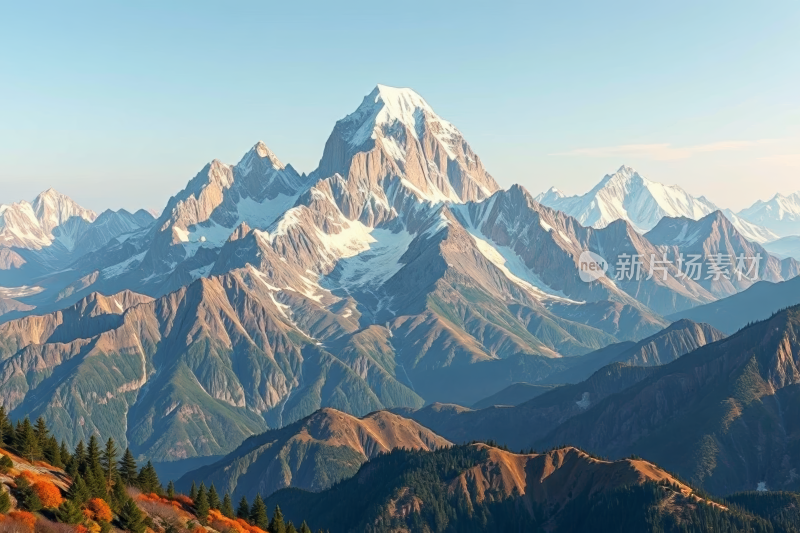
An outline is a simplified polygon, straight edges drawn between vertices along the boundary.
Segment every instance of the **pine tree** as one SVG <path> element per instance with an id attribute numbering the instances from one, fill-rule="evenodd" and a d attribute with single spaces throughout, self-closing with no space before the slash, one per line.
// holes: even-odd
<path id="1" fill-rule="evenodd" d="M 170 480 L 168 484 L 167 491 L 167 496 L 171 499 L 175 497 L 175 489 L 174 484 L 172 480 Z"/>
<path id="2" fill-rule="evenodd" d="M 4 447 L 6 444 L 10 444 L 12 439 L 12 431 L 13 431 L 4 406 L 0 406 L 0 447 Z"/>
<path id="3" fill-rule="evenodd" d="M 105 448 L 102 453 L 100 461 L 104 472 L 107 486 L 110 487 L 115 473 L 116 473 L 116 466 L 117 448 L 113 439 L 109 438 L 106 443 Z"/>
<path id="4" fill-rule="evenodd" d="M 279 506 L 276 506 L 272 519 L 268 525 L 268 529 L 269 533 L 286 533 L 286 526 L 284 522 L 283 516 Z"/>
<path id="5" fill-rule="evenodd" d="M 190 497 L 193 501 L 196 499 L 197 495 L 197 488 L 195 482 L 193 481 L 191 486 L 190 493 Z"/>
<path id="6" fill-rule="evenodd" d="M 227 493 L 225 493 L 220 511 L 226 517 L 232 519 L 235 517 L 235 513 L 232 504 L 231 496 Z"/>
<path id="7" fill-rule="evenodd" d="M 117 473 L 114 478 L 111 494 L 110 502 L 115 510 L 119 511 L 127 500 L 126 484 L 122 479 L 119 473 Z"/>
<path id="8" fill-rule="evenodd" d="M 304 520 L 300 528 L 300 533 L 312 533 L 312 532 L 310 528 Z"/>
<path id="9" fill-rule="evenodd" d="M 59 522 L 67 524 L 78 524 L 83 522 L 84 516 L 79 505 L 68 499 L 63 502 L 58 508 L 55 513 L 56 518 Z"/>
<path id="10" fill-rule="evenodd" d="M 44 418 L 40 416 L 36 421 L 34 430 L 40 449 L 44 450 L 47 446 L 47 442 L 49 439 L 49 431 L 46 424 Z"/>
<path id="11" fill-rule="evenodd" d="M 0 486 L 0 515 L 8 513 L 11 507 L 11 501 L 10 496 L 7 490 Z"/>
<path id="12" fill-rule="evenodd" d="M 52 435 L 47 440 L 44 450 L 44 456 L 48 463 L 59 468 L 64 466 L 61 455 L 61 451 L 57 441 Z"/>
<path id="13" fill-rule="evenodd" d="M 204 485 L 202 482 L 197 492 L 197 495 L 194 501 L 195 514 L 202 523 L 206 522 L 210 508 L 207 493 Z"/>
<path id="14" fill-rule="evenodd" d="M 144 533 L 146 529 L 146 525 L 143 523 L 144 515 L 135 503 L 133 499 L 127 498 L 125 502 L 122 506 L 118 515 L 120 528 L 125 531 L 129 531 L 133 533 Z"/>
<path id="15" fill-rule="evenodd" d="M 266 531 L 269 525 L 269 520 L 266 507 L 260 494 L 257 495 L 251 508 L 250 516 L 250 520 L 252 524 Z"/>
<path id="16" fill-rule="evenodd" d="M 90 499 L 91 494 L 82 476 L 79 473 L 73 480 L 73 482 L 68 491 L 66 497 L 80 507 Z"/>
<path id="17" fill-rule="evenodd" d="M 66 442 L 62 439 L 59 450 L 62 463 L 66 466 L 69 466 L 72 461 L 71 453 L 70 455 Z"/>
<path id="18" fill-rule="evenodd" d="M 9 456 L 4 454 L 0 454 L 0 473 L 7 473 L 13 466 L 13 460 Z"/>
<path id="19" fill-rule="evenodd" d="M 297 531 L 295 527 L 291 521 L 287 523 L 286 528 L 286 533 L 297 533 Z"/>
<path id="20" fill-rule="evenodd" d="M 78 472 L 82 472 L 86 467 L 86 447 L 82 439 L 76 446 L 74 450 L 73 457 L 73 461 Z"/>
<path id="21" fill-rule="evenodd" d="M 17 500 L 19 505 L 26 510 L 33 513 L 41 510 L 43 506 L 41 501 L 28 480 L 23 477 L 18 477 L 16 480 L 16 487 L 18 496 Z"/>
<path id="22" fill-rule="evenodd" d="M 236 512 L 237 517 L 245 520 L 249 520 L 250 516 L 250 510 L 248 502 L 246 497 L 242 496 Z"/>
<path id="23" fill-rule="evenodd" d="M 161 484 L 154 467 L 149 460 L 148 463 L 142 468 L 137 477 L 137 485 L 143 492 L 161 494 L 163 491 Z"/>
<path id="24" fill-rule="evenodd" d="M 221 506 L 221 502 L 215 487 L 213 483 L 212 483 L 210 488 L 208 492 L 208 500 L 210 509 L 214 509 L 219 510 L 220 506 Z"/>
<path id="25" fill-rule="evenodd" d="M 18 423 L 15 433 L 15 447 L 20 455 L 32 463 L 41 456 L 41 450 L 37 436 L 27 416 L 22 423 Z"/>
<path id="26" fill-rule="evenodd" d="M 138 467 L 135 459 L 129 448 L 126 448 L 122 458 L 119 463 L 119 472 L 124 483 L 129 486 L 135 486 L 137 483 L 138 471 Z"/>
<path id="27" fill-rule="evenodd" d="M 92 434 L 89 440 L 86 453 L 86 469 L 85 467 L 84 476 L 90 469 L 93 473 L 102 472 L 102 468 L 100 460 L 101 453 L 98 441 L 96 435 Z"/>

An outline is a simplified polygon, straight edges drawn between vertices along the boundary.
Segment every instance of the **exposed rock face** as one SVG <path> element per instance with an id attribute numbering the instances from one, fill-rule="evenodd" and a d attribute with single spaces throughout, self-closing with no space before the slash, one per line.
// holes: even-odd
<path id="1" fill-rule="evenodd" d="M 235 500 L 245 495 L 251 501 L 258 493 L 265 497 L 284 487 L 295 487 L 313 491 L 321 491 L 344 479 L 352 477 L 364 462 L 395 449 L 420 450 L 433 450 L 450 446 L 449 442 L 414 421 L 383 411 L 374 412 L 360 419 L 334 409 L 322 409 L 296 423 L 249 438 L 238 448 L 217 463 L 186 474 L 178 483 L 178 489 L 187 489 L 193 483 L 203 481 L 208 487 L 213 483 L 218 490 L 232 494 Z"/>
<path id="2" fill-rule="evenodd" d="M 668 363 L 703 346 L 723 339 L 726 335 L 708 324 L 696 323 L 686 319 L 675 322 L 664 330 L 637 343 L 622 343 L 609 346 L 588 354 L 573 359 L 569 369 L 548 376 L 547 381 L 553 383 L 577 383 L 588 378 L 596 371 L 609 364 L 617 362 L 634 366 L 660 366 Z"/>
<path id="3" fill-rule="evenodd" d="M 540 443 L 571 442 L 613 456 L 635 453 L 648 457 L 717 493 L 752 490 L 761 482 L 774 489 L 796 490 L 799 485 L 796 473 L 800 459 L 795 443 L 799 431 L 796 407 L 799 403 L 800 365 L 798 358 L 798 330 L 800 326 L 800 308 L 795 307 L 744 329 L 724 340 L 702 347 L 670 364 L 657 368 L 651 377 L 617 394 L 610 396 L 552 432 Z"/>
<path id="4" fill-rule="evenodd" d="M 704 265 L 702 273 L 697 275 L 698 283 L 718 298 L 724 298 L 746 289 L 759 280 L 778 282 L 795 277 L 800 263 L 790 258 L 785 263 L 769 254 L 761 245 L 746 240 L 720 211 L 716 211 L 697 221 L 685 218 L 664 218 L 645 236 L 649 241 L 662 249 L 662 256 L 675 263 L 682 254 L 684 263 L 689 261 L 691 256 L 700 256 Z M 718 263 L 723 274 L 716 276 L 708 267 L 711 260 Z M 692 271 L 688 266 L 684 266 L 684 271 Z M 738 266 L 742 275 L 735 274 Z M 745 261 L 739 266 L 739 257 Z"/>

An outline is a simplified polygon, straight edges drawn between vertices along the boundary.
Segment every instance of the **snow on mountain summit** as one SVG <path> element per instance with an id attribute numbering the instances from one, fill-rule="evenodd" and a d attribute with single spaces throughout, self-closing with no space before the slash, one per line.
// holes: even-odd
<path id="1" fill-rule="evenodd" d="M 764 226 L 781 237 L 786 236 L 800 234 L 800 192 L 787 195 L 777 194 L 769 201 L 758 201 L 750 207 L 740 211 L 738 215 L 751 223 Z"/>
<path id="2" fill-rule="evenodd" d="M 92 222 L 97 218 L 97 214 L 78 205 L 75 201 L 51 188 L 39 194 L 31 203 L 23 201 L 8 205 L 0 205 L 0 245 L 39 250 L 53 243 L 54 239 L 53 230 L 66 223 L 71 219 L 77 218 L 87 222 Z"/>
<path id="3" fill-rule="evenodd" d="M 623 165 L 615 173 L 606 175 L 592 190 L 582 196 L 565 196 L 553 188 L 536 199 L 544 205 L 564 212 L 578 219 L 582 224 L 599 228 L 605 227 L 615 220 L 627 220 L 641 233 L 652 230 L 663 217 L 684 217 L 697 220 L 719 209 L 705 197 L 693 197 L 678 185 L 666 185 L 648 179 L 631 167 Z M 745 237 L 756 242 L 765 242 L 776 237 L 768 231 L 741 219 L 728 210 L 724 213 Z"/>
<path id="4" fill-rule="evenodd" d="M 420 200 L 436 202 L 459 202 L 484 199 L 500 188 L 484 168 L 480 160 L 454 125 L 438 116 L 424 98 L 410 89 L 378 85 L 362 101 L 356 110 L 337 122 L 327 142 L 319 167 L 314 173 L 317 178 L 322 179 L 338 174 L 349 181 L 367 179 L 370 183 L 364 185 L 370 188 L 394 177 L 400 177 L 403 186 L 414 193 Z M 350 172 L 355 165 L 359 172 Z"/>

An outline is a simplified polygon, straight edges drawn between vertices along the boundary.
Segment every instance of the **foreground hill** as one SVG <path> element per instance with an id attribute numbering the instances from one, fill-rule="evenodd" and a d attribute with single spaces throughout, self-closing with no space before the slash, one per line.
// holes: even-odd
<path id="1" fill-rule="evenodd" d="M 651 376 L 625 390 L 607 397 L 554 430 L 538 444 L 569 442 L 611 456 L 623 456 L 630 453 L 637 453 L 718 494 L 765 487 L 776 490 L 795 490 L 800 487 L 800 446 L 800 307 L 792 307 L 768 319 L 745 328 L 727 339 L 702 347 L 670 364 L 656 368 Z"/>
<path id="2" fill-rule="evenodd" d="M 242 496 L 252 499 L 257 493 L 266 496 L 284 487 L 297 487 L 312 491 L 323 490 L 344 479 L 351 478 L 366 461 L 398 448 L 410 450 L 432 450 L 451 446 L 448 441 L 413 421 L 385 411 L 374 412 L 360 419 L 333 409 L 323 409 L 302 420 L 278 430 L 272 430 L 248 439 L 234 451 L 216 463 L 188 473 L 177 484 L 178 488 L 188 490 L 192 483 L 204 482 L 208 486 L 214 485 L 221 490 L 232 494 L 237 501 Z"/>
<path id="3" fill-rule="evenodd" d="M 480 444 L 429 452 L 395 451 L 364 464 L 356 476 L 322 493 L 312 493 L 296 489 L 284 489 L 267 498 L 267 506 L 279 505 L 289 519 L 304 514 L 334 533 L 346 532 L 543 531 L 680 531 L 682 526 L 701 527 L 710 519 L 715 525 L 715 531 L 767 530 L 770 526 L 761 518 L 711 502 L 696 494 L 693 489 L 651 463 L 632 459 L 611 462 L 594 458 L 574 448 L 562 448 L 539 454 L 516 454 Z"/>

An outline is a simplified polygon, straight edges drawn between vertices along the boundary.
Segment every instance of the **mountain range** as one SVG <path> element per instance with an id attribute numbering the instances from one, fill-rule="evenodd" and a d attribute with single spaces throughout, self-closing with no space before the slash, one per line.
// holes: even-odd
<path id="1" fill-rule="evenodd" d="M 235 474 L 210 465 L 206 475 L 240 494 L 268 493 L 289 485 L 318 491 L 356 473 L 362 463 L 392 449 L 383 438 L 427 450 L 471 439 L 493 439 L 525 447 L 562 435 L 610 455 L 639 449 L 636 439 L 603 448 L 582 433 L 566 431 L 571 420 L 665 372 L 736 332 L 705 311 L 772 287 L 793 287 L 800 265 L 794 257 L 774 257 L 762 243 L 778 238 L 764 216 L 720 210 L 708 200 L 648 180 L 625 165 L 583 197 L 567 197 L 553 190 L 536 198 L 518 184 L 502 190 L 457 128 L 442 118 L 416 92 L 379 85 L 350 113 L 334 125 L 316 169 L 305 175 L 282 161 L 260 141 L 235 164 L 210 161 L 168 203 L 157 219 L 145 212 L 105 211 L 98 216 L 50 189 L 32 201 L 0 207 L 0 402 L 14 418 L 43 416 L 71 447 L 95 434 L 110 436 L 142 458 L 169 463 L 236 454 Z M 683 258 L 688 255 L 761 257 L 752 279 L 685 276 Z M 686 477 L 711 487 L 750 487 L 756 478 L 746 474 L 727 484 L 694 464 Z M 582 267 L 586 251 L 608 263 L 607 274 L 585 282 Z M 638 256 L 644 276 L 624 277 L 618 258 Z M 250 465 L 281 472 L 281 479 L 260 480 Z M 777 300 L 760 306 L 758 319 L 777 311 Z M 390 426 L 399 433 L 379 436 L 373 428 Z M 337 460 L 336 474 L 326 473 L 323 463 Z M 676 321 L 696 311 L 709 318 Z M 520 419 L 532 423 L 532 430 L 519 431 Z M 677 471 L 675 458 L 660 456 Z M 737 317 L 754 316 L 755 306 Z"/>

